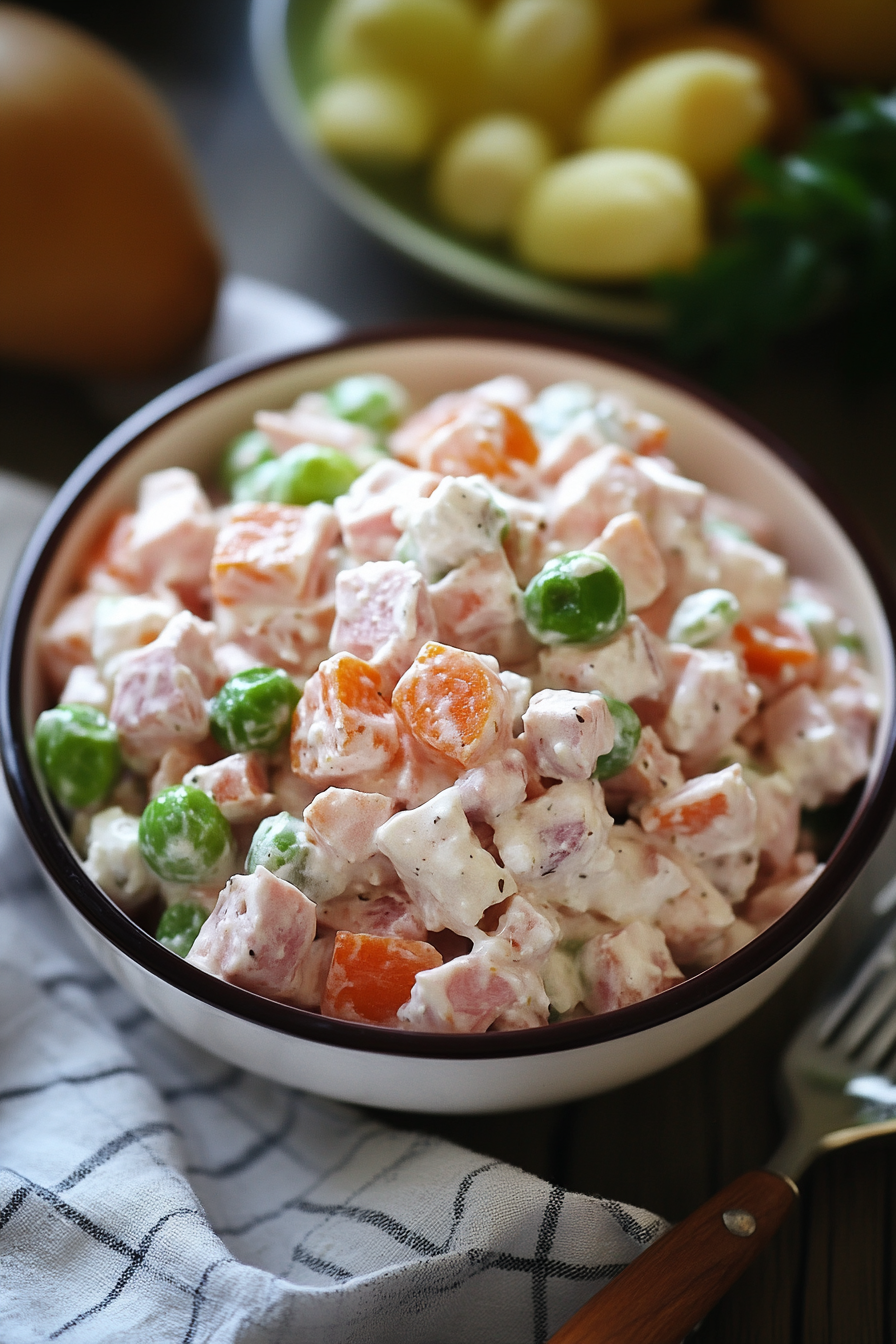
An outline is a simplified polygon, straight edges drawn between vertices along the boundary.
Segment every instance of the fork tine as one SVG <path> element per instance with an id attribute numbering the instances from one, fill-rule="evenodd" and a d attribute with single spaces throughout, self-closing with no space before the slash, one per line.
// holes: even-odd
<path id="1" fill-rule="evenodd" d="M 896 950 L 893 945 L 896 940 L 896 927 L 893 932 L 864 965 L 845 990 L 830 1006 L 829 1011 L 822 1020 L 817 1031 L 817 1042 L 822 1045 L 828 1044 L 851 1011 L 862 998 L 868 989 L 880 975 L 882 970 L 888 969 L 896 965 Z"/>
<path id="2" fill-rule="evenodd" d="M 844 1028 L 832 1044 L 848 1058 L 852 1058 L 867 1039 L 880 1025 L 896 1001 L 896 968 L 891 968 L 871 988 L 866 999 L 858 1005 L 856 1012 L 846 1023 Z"/>
<path id="3" fill-rule="evenodd" d="M 862 1050 L 859 1059 L 863 1067 L 874 1069 L 880 1068 L 896 1043 L 896 1012 L 891 1012 L 884 1019 L 881 1024 Z"/>

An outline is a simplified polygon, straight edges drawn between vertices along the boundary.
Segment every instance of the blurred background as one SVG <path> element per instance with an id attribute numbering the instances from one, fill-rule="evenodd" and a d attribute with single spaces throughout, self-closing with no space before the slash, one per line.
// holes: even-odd
<path id="1" fill-rule="evenodd" d="M 468 316 L 518 319 L 427 275 L 363 231 L 321 193 L 274 126 L 255 85 L 248 52 L 246 0 L 140 0 L 124 5 L 111 0 L 59 0 L 29 7 L 59 16 L 97 35 L 135 63 L 162 94 L 187 138 L 224 254 L 224 268 L 281 285 L 318 301 L 354 326 L 378 325 L 403 319 Z M 832 332 L 822 327 L 781 347 L 776 358 L 736 395 L 739 403 L 785 438 L 865 514 L 895 564 L 896 536 L 890 522 L 896 477 L 896 391 L 891 378 L 866 391 L 844 384 L 830 350 Z M 57 484 L 110 427 L 132 391 L 117 399 L 91 384 L 0 362 L 0 464 Z M 595 332 L 595 339 L 662 355 L 649 341 Z"/>

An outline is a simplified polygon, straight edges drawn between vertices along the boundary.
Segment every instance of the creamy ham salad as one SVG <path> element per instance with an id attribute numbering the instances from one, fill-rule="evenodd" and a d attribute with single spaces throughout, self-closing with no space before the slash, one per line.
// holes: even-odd
<path id="1" fill-rule="evenodd" d="M 511 1030 L 613 1010 L 656 995 L 743 947 L 805 894 L 821 872 L 806 814 L 837 801 L 866 774 L 880 701 L 853 626 L 820 588 L 789 573 L 765 516 L 684 476 L 667 454 L 667 425 L 620 394 L 575 381 L 534 390 L 514 375 L 446 394 L 412 412 L 404 389 L 384 375 L 349 377 L 282 410 L 265 410 L 226 449 L 219 483 L 174 466 L 144 477 L 134 509 L 115 518 L 86 563 L 80 586 L 43 634 L 43 667 L 60 700 L 37 721 L 35 753 L 90 875 L 111 899 L 197 968 L 255 993 L 341 1019 L 406 1030 L 457 1033 Z"/>

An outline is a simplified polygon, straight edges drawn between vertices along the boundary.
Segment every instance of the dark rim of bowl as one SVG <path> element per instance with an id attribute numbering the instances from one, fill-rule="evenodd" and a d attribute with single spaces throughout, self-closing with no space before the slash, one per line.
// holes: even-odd
<path id="1" fill-rule="evenodd" d="M 89 879 L 49 810 L 33 767 L 22 706 L 23 663 L 31 613 L 57 546 L 84 499 L 114 467 L 160 425 L 221 389 L 265 371 L 329 353 L 417 339 L 489 340 L 546 347 L 594 357 L 643 374 L 685 392 L 730 419 L 786 463 L 821 500 L 843 529 L 864 563 L 880 597 L 892 638 L 896 625 L 896 600 L 875 542 L 837 493 L 773 434 L 715 394 L 652 361 L 586 338 L 503 323 L 461 321 L 401 325 L 355 332 L 341 339 L 271 357 L 237 357 L 198 373 L 155 399 L 108 435 L 77 468 L 57 494 L 29 542 L 11 586 L 0 633 L 0 726 L 4 767 L 14 806 L 38 859 L 78 912 L 120 951 L 144 969 L 193 998 L 281 1033 L 351 1050 L 422 1057 L 472 1059 L 523 1056 L 587 1047 L 654 1028 L 720 999 L 763 972 L 793 949 L 836 905 L 860 871 L 896 805 L 896 711 L 880 729 L 888 734 L 879 774 L 866 782 L 863 794 L 822 875 L 802 898 L 767 930 L 724 961 L 653 998 L 605 1014 L 518 1031 L 458 1036 L 410 1032 L 346 1022 L 262 997 L 208 975 L 167 950 L 126 915 Z"/>

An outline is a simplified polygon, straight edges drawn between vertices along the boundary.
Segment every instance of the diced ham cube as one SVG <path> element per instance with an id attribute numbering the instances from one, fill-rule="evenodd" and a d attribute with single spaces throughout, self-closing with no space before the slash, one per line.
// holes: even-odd
<path id="1" fill-rule="evenodd" d="M 698 887 L 692 886 L 686 891 L 664 903 L 657 912 L 656 925 L 665 937 L 669 952 L 675 963 L 680 966 L 692 966 L 707 945 L 719 937 L 721 933 L 733 924 L 735 917 L 730 904 L 710 882 Z"/>
<path id="2" fill-rule="evenodd" d="M 469 821 L 494 826 L 501 815 L 522 803 L 527 796 L 528 766 L 524 755 L 515 748 L 508 748 L 504 753 L 462 774 L 457 781 L 457 787 L 465 813 Z"/>
<path id="3" fill-rule="evenodd" d="M 304 810 L 314 797 L 316 792 L 316 786 L 295 773 L 288 762 L 275 767 L 272 773 L 271 788 L 277 802 L 278 810 L 284 810 L 296 817 L 302 817 Z"/>
<path id="4" fill-rule="evenodd" d="M 589 780 L 593 774 L 598 757 L 612 750 L 615 738 L 614 722 L 605 698 L 595 693 L 548 689 L 533 696 L 523 717 L 527 746 L 540 775 L 559 780 Z"/>
<path id="5" fill-rule="evenodd" d="M 307 954 L 300 961 L 290 994 L 290 1002 L 301 1008 L 312 1010 L 320 1009 L 333 952 L 335 940 L 333 933 L 328 929 L 318 930 L 318 935 L 308 949 Z"/>
<path id="6" fill-rule="evenodd" d="M 435 616 L 438 640 L 455 644 L 476 653 L 492 655 L 502 664 L 524 662 L 537 648 L 524 623 L 522 593 L 503 549 L 491 553 L 474 556 L 429 588 Z"/>
<path id="7" fill-rule="evenodd" d="M 599 691 L 608 696 L 628 703 L 640 697 L 656 698 L 666 684 L 661 645 L 637 616 L 631 616 L 617 634 L 599 646 L 560 645 L 544 649 L 539 656 L 541 679 L 546 685 L 579 691 Z"/>
<path id="8" fill-rule="evenodd" d="M 420 447 L 436 431 L 448 423 L 464 410 L 481 405 L 483 400 L 473 390 L 446 392 L 413 414 L 392 434 L 390 441 L 390 448 L 397 458 L 414 466 L 418 464 Z"/>
<path id="9" fill-rule="evenodd" d="M 76 703 L 89 705 L 107 714 L 112 700 L 109 686 L 101 677 L 93 664 L 85 664 L 72 668 L 59 699 L 60 704 Z"/>
<path id="10" fill-rule="evenodd" d="M 690 889 L 692 878 L 676 855 L 668 853 L 664 847 L 654 844 L 635 823 L 629 822 L 622 826 L 614 826 L 608 837 L 608 845 L 613 855 L 613 866 L 606 871 L 592 876 L 580 884 L 582 891 L 572 891 L 568 904 L 573 909 L 597 912 L 616 924 L 623 925 L 639 919 L 652 922 L 665 903 Z"/>
<path id="11" fill-rule="evenodd" d="M 548 528 L 545 505 L 539 501 L 513 495 L 492 485 L 493 496 L 508 517 L 502 540 L 502 547 L 519 586 L 523 589 L 541 569 L 549 556 Z"/>
<path id="12" fill-rule="evenodd" d="M 333 592 L 329 592 L 319 598 L 289 606 L 262 606 L 247 604 L 236 606 L 217 606 L 214 610 L 214 617 L 220 638 L 227 643 L 236 642 L 246 650 L 251 659 L 250 666 L 280 666 L 292 675 L 309 675 L 328 654 L 328 642 L 335 612 Z"/>
<path id="13" fill-rule="evenodd" d="M 252 875 L 233 875 L 222 891 L 214 910 L 202 927 L 187 957 L 188 962 L 223 980 L 267 997 L 294 1002 L 305 996 L 302 992 L 305 963 L 311 953 L 316 931 L 316 907 L 300 890 L 259 866 Z"/>
<path id="14" fill-rule="evenodd" d="M 228 641 L 214 649 L 213 655 L 217 681 L 220 686 L 233 676 L 256 667 L 264 665 L 261 661 L 241 645 L 232 641 Z"/>
<path id="15" fill-rule="evenodd" d="M 750 896 L 743 910 L 743 918 L 759 932 L 763 931 L 794 905 L 812 886 L 824 870 L 825 864 L 815 862 L 815 856 L 808 852 L 795 855 L 788 870 L 774 882 Z"/>
<path id="16" fill-rule="evenodd" d="M 753 844 L 756 837 L 757 805 L 755 797 L 744 778 L 741 766 L 736 763 L 722 770 L 693 778 L 676 791 L 653 801 L 640 812 L 640 824 L 647 834 L 656 833 L 663 837 L 674 837 L 677 845 L 697 859 L 733 853 Z"/>
<path id="17" fill-rule="evenodd" d="M 682 757 L 685 773 L 691 774 L 713 763 L 724 748 L 758 709 L 760 691 L 746 676 L 736 656 L 728 650 L 690 649 L 686 654 L 680 650 L 683 666 L 665 717 L 659 727 L 659 733 L 665 745 Z"/>
<path id="18" fill-rule="evenodd" d="M 475 556 L 501 551 L 503 533 L 507 524 L 507 515 L 499 505 L 487 479 L 482 474 L 462 479 L 451 477 L 443 479 L 429 497 L 411 500 L 407 505 L 397 508 L 392 517 L 403 533 L 399 549 L 402 558 L 413 560 L 429 582 L 434 583 Z"/>
<path id="19" fill-rule="evenodd" d="M 115 676 L 110 718 L 117 726 L 124 755 L 137 765 L 153 765 L 170 746 L 201 742 L 208 735 L 209 723 L 205 699 L 195 675 L 177 659 L 175 652 L 169 647 L 153 644 L 130 655 Z"/>
<path id="20" fill-rule="evenodd" d="M 215 694 L 221 684 L 215 657 L 216 628 L 212 622 L 199 619 L 190 611 L 182 611 L 169 620 L 156 641 L 159 647 L 170 647 L 174 652 L 178 661 L 189 668 L 196 677 L 204 695 L 209 698 Z"/>
<path id="21" fill-rule="evenodd" d="M 403 728 L 428 750 L 463 767 L 470 768 L 503 751 L 510 745 L 512 725 L 509 695 L 505 686 L 484 656 L 430 641 L 421 650 L 412 666 L 399 681 L 392 698 L 393 709 Z"/>
<path id="22" fill-rule="evenodd" d="M 673 463 L 657 457 L 644 456 L 635 461 L 641 476 L 652 485 L 651 506 L 646 513 L 652 534 L 661 552 L 667 552 L 681 548 L 683 539 L 690 536 L 697 538 L 702 537 L 702 521 L 707 489 L 700 483 L 684 477 L 673 468 Z"/>
<path id="23" fill-rule="evenodd" d="M 575 906 L 580 888 L 589 884 L 595 873 L 605 871 L 612 866 L 613 856 L 606 843 L 612 827 L 612 820 L 606 811 L 600 786 L 593 781 L 583 782 L 568 781 L 552 786 L 540 797 L 531 799 L 504 813 L 496 821 L 494 839 L 502 860 L 521 888 L 543 899 L 554 898 Z"/>
<path id="24" fill-rule="evenodd" d="M 781 696 L 763 712 L 760 722 L 766 750 L 773 764 L 791 780 L 801 804 L 809 808 L 816 808 L 826 801 L 837 799 L 854 783 L 867 773 L 869 762 L 870 729 L 866 723 L 858 735 L 846 731 L 838 724 L 825 700 L 807 685 L 801 684 Z"/>
<path id="25" fill-rule="evenodd" d="M 735 921 L 735 915 L 724 896 L 709 882 L 700 887 L 691 887 L 666 902 L 657 912 L 656 923 L 666 941 L 670 955 L 679 967 L 693 965 L 707 944 L 715 939 Z"/>
<path id="26" fill-rule="evenodd" d="M 98 592 L 85 591 L 68 600 L 60 610 L 50 625 L 41 635 L 40 648 L 41 665 L 54 691 L 58 692 L 65 684 L 73 668 L 92 662 L 92 637 L 95 612 L 101 596 Z"/>
<path id="27" fill-rule="evenodd" d="M 384 690 L 390 693 L 403 673 L 410 667 L 424 643 L 435 638 L 438 632 L 430 595 L 422 575 L 413 565 L 393 561 L 369 562 L 340 573 L 336 580 L 336 617 L 330 640 L 331 652 L 347 651 L 373 664 L 382 673 Z"/>
<path id="28" fill-rule="evenodd" d="M 441 966 L 441 955 L 429 943 L 394 937 L 385 937 L 343 931 L 337 933 L 332 960 L 321 1005 L 323 1015 L 350 1021 L 388 1027 L 400 1027 L 399 1011 L 410 997 L 418 974 Z"/>
<path id="29" fill-rule="evenodd" d="M 272 503 L 254 503 L 236 506 L 231 510 L 230 519 L 220 530 L 211 560 L 211 585 L 215 601 L 223 606 L 291 607 L 321 597 L 332 585 L 335 570 L 333 551 L 339 540 L 339 526 L 333 508 L 317 501 L 306 508 Z"/>
<path id="30" fill-rule="evenodd" d="M 232 823 L 256 823 L 277 811 L 278 807 L 275 797 L 267 788 L 267 773 L 259 755 L 249 752 L 230 755 L 210 765 L 196 765 L 188 773 L 184 782 L 199 788 L 213 799 L 226 819 Z"/>
<path id="31" fill-rule="evenodd" d="M 770 775 L 761 775 L 754 771 L 747 771 L 747 778 L 757 802 L 756 843 L 764 870 L 775 875 L 787 866 L 795 853 L 799 836 L 800 808 L 798 796 L 792 784 L 782 772 L 778 771 Z"/>
<path id="32" fill-rule="evenodd" d="M 488 478 L 513 478 L 517 464 L 533 465 L 537 460 L 538 449 L 529 427 L 515 410 L 476 398 L 451 419 L 421 441 L 416 448 L 417 463 L 422 469 L 437 472 L 443 476 L 462 477 L 482 475 Z"/>
<path id="33" fill-rule="evenodd" d="M 606 526 L 599 537 L 587 547 L 604 555 L 621 575 L 625 589 L 627 610 L 631 612 L 643 609 L 654 603 L 666 587 L 667 577 L 665 563 L 640 514 L 632 511 L 615 516 Z"/>
<path id="34" fill-rule="evenodd" d="M 720 936 L 703 946 L 696 955 L 690 969 L 695 970 L 707 969 L 717 964 L 745 946 L 757 936 L 757 929 L 740 917 L 736 917 Z"/>
<path id="35" fill-rule="evenodd" d="M 558 921 L 543 910 L 537 908 L 520 893 L 511 898 L 498 923 L 494 936 L 508 944 L 511 959 L 542 969 L 558 940 L 560 932 Z"/>
<path id="36" fill-rule="evenodd" d="M 549 486 L 553 486 L 568 472 L 580 462 L 606 446 L 607 441 L 595 419 L 592 409 L 586 409 L 577 414 L 566 427 L 545 442 L 540 455 L 537 473 L 540 481 Z"/>
<path id="37" fill-rule="evenodd" d="M 479 398 L 492 405 L 510 408 L 520 413 L 532 400 L 532 389 L 525 379 L 516 375 L 503 374 L 476 385 L 469 390 L 471 395 Z"/>
<path id="38" fill-rule="evenodd" d="M 393 798 L 379 793 L 357 791 L 353 789 L 331 787 L 320 793 L 306 806 L 303 818 L 310 834 L 322 845 L 350 864 L 359 863 L 371 858 L 377 851 L 376 831 L 388 820 L 394 809 Z"/>
<path id="39" fill-rule="evenodd" d="M 441 479 L 435 473 L 415 471 L 392 459 L 388 459 L 371 467 L 353 482 L 347 493 L 337 498 L 334 505 L 346 546 L 352 559 L 357 562 L 389 560 L 402 531 L 393 520 L 395 509 L 432 494 Z"/>
<path id="40" fill-rule="evenodd" d="M 616 446 L 608 445 L 579 462 L 560 479 L 549 506 L 548 519 L 552 537 L 563 543 L 567 549 L 582 548 L 599 536 L 613 517 L 633 511 L 649 516 L 655 501 L 655 487 L 639 468 L 631 454 Z"/>
<path id="41" fill-rule="evenodd" d="M 422 915 L 408 894 L 398 887 L 394 890 L 379 890 L 339 897 L 318 906 L 318 925 L 342 931 L 387 937 L 426 941 L 428 934 Z"/>
<path id="42" fill-rule="evenodd" d="M 466 819 L 458 789 L 448 788 L 427 803 L 413 810 L 400 812 L 384 824 L 377 833 L 378 848 L 391 861 L 409 893 L 420 909 L 428 929 L 437 931 L 446 927 L 461 935 L 471 936 L 486 909 L 515 894 L 517 885 L 510 873 L 499 867 L 492 856 L 483 849 Z"/>
<path id="43" fill-rule="evenodd" d="M 174 467 L 146 475 L 140 485 L 138 504 L 123 551 L 126 567 L 137 575 L 144 588 L 163 583 L 179 592 L 202 590 L 208 583 L 209 567 L 217 531 L 217 521 L 198 479 L 193 472 Z"/>
<path id="44" fill-rule="evenodd" d="M 182 783 L 186 774 L 195 767 L 208 763 L 205 753 L 195 745 L 184 744 L 170 747 L 164 752 L 157 768 L 150 780 L 149 793 L 152 799 L 166 789 Z"/>
<path id="45" fill-rule="evenodd" d="M 432 971 L 425 971 L 418 975 L 409 1000 L 399 1012 L 399 1020 L 414 1030 L 450 1033 L 483 1033 L 504 1016 L 507 1028 L 547 1023 L 549 1003 L 539 974 L 528 965 L 511 959 L 502 940 L 485 939 L 471 953 L 456 958 Z"/>
<path id="46" fill-rule="evenodd" d="M 656 730 L 644 724 L 635 754 L 630 765 L 617 775 L 603 782 L 604 793 L 609 807 L 615 812 L 627 806 L 633 815 L 637 815 L 644 803 L 652 799 L 674 791 L 683 785 L 684 779 L 678 757 L 664 749 Z"/>
<path id="47" fill-rule="evenodd" d="M 755 843 L 740 850 L 715 856 L 701 857 L 699 861 L 700 869 L 730 904 L 737 905 L 743 900 L 755 882 L 758 874 L 760 857 L 758 845 Z"/>
<path id="48" fill-rule="evenodd" d="M 364 771 L 385 771 L 398 751 L 398 733 L 394 716 L 382 691 L 382 681 L 378 669 L 351 654 L 340 653 L 322 663 L 309 680 L 295 714 L 291 739 L 291 761 L 295 772 L 315 781 L 341 780 Z"/>
<path id="49" fill-rule="evenodd" d="M 745 541 L 725 531 L 716 531 L 711 535 L 710 549 L 718 569 L 718 585 L 738 596 L 742 620 L 747 621 L 776 613 L 784 600 L 787 582 L 787 564 L 782 557 L 750 541 Z"/>
<path id="50" fill-rule="evenodd" d="M 600 935 L 586 943 L 580 954 L 580 966 L 585 989 L 582 1001 L 592 1013 L 601 1013 L 628 1006 L 651 997 L 681 982 L 685 978 L 672 959 L 662 932 L 655 926 L 635 920 L 616 932 Z"/>
<path id="51" fill-rule="evenodd" d="M 176 595 L 163 589 L 156 595 L 148 593 L 102 596 L 96 606 L 91 639 L 91 653 L 93 662 L 102 670 L 117 655 L 146 646 L 158 637 L 171 619 L 183 607 Z"/>

